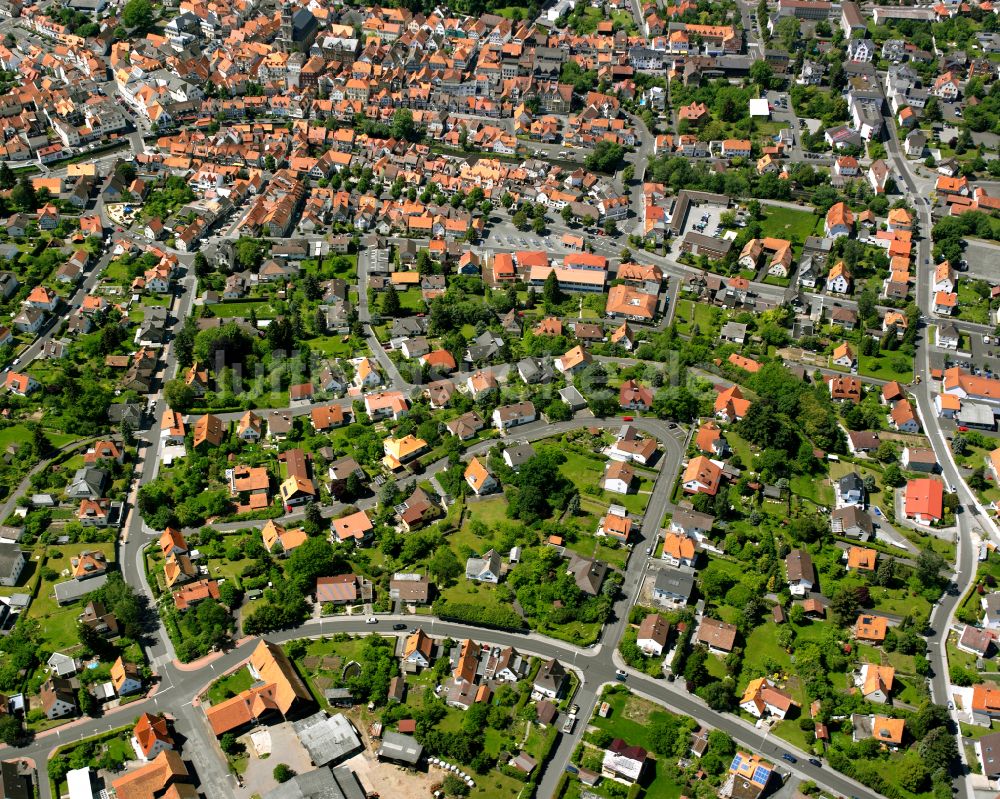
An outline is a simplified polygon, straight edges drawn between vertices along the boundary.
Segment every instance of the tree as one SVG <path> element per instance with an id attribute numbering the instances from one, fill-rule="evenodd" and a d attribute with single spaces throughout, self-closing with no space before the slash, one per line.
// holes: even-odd
<path id="1" fill-rule="evenodd" d="M 883 557 L 879 563 L 876 573 L 875 581 L 877 585 L 885 587 L 890 586 L 894 578 L 895 568 L 895 560 L 890 557 Z"/>
<path id="2" fill-rule="evenodd" d="M 517 229 L 522 230 L 526 229 L 528 225 L 528 218 L 525 209 L 522 207 L 515 213 L 512 219 L 512 223 Z"/>
<path id="3" fill-rule="evenodd" d="M 15 187 L 11 190 L 10 199 L 12 205 L 18 210 L 27 213 L 32 213 L 36 211 L 40 205 L 36 190 L 30 179 L 26 176 L 22 176 Z"/>
<path id="4" fill-rule="evenodd" d="M 122 23 L 129 28 L 134 29 L 144 29 L 150 26 L 153 21 L 153 9 L 149 0 L 128 0 L 122 11 L 121 18 Z"/>
<path id="5" fill-rule="evenodd" d="M 602 172 L 609 174 L 613 172 L 624 155 L 624 146 L 611 141 L 601 140 L 586 157 L 584 164 L 588 170 Z"/>
<path id="6" fill-rule="evenodd" d="M 394 112 L 390 127 L 391 133 L 393 138 L 414 141 L 420 138 L 419 131 L 414 123 L 412 111 L 405 108 L 399 108 Z"/>
<path id="7" fill-rule="evenodd" d="M 564 222 L 568 225 L 570 224 L 573 218 L 573 213 L 572 208 L 569 204 L 565 204 L 559 213 Z"/>
<path id="8" fill-rule="evenodd" d="M 735 705 L 735 697 L 730 688 L 723 682 L 717 681 L 708 684 L 699 691 L 699 695 L 711 709 L 717 712 L 728 712 L 734 709 Z"/>
<path id="9" fill-rule="evenodd" d="M 272 774 L 275 781 L 280 784 L 287 782 L 296 776 L 296 772 L 287 765 L 288 764 L 280 763 L 274 767 Z"/>
<path id="10" fill-rule="evenodd" d="M 559 399 L 553 399 L 545 408 L 544 413 L 550 422 L 555 422 L 566 421 L 573 417 L 573 412 L 568 404 Z"/>
<path id="11" fill-rule="evenodd" d="M 546 226 L 546 221 L 543 215 L 542 217 L 535 217 L 532 221 L 532 228 L 533 232 L 537 235 L 541 235 L 545 232 Z"/>
<path id="12" fill-rule="evenodd" d="M 852 586 L 841 586 L 834 594 L 830 604 L 831 609 L 837 622 L 841 626 L 849 626 L 856 620 L 860 607 L 857 592 Z"/>
<path id="13" fill-rule="evenodd" d="M 708 656 L 707 650 L 702 646 L 698 646 L 693 649 L 688 658 L 685 666 L 684 673 L 685 681 L 692 683 L 696 689 L 707 683 L 709 676 L 706 664 Z"/>
<path id="14" fill-rule="evenodd" d="M 196 398 L 195 391 L 181 379 L 174 379 L 167 382 L 164 386 L 164 398 L 171 409 L 183 413 L 192 407 Z"/>
<path id="15" fill-rule="evenodd" d="M 922 740 L 918 751 L 926 767 L 932 772 L 942 769 L 948 771 L 959 756 L 955 739 L 946 726 L 939 726 L 929 731 Z"/>
<path id="16" fill-rule="evenodd" d="M 883 473 L 884 482 L 891 487 L 900 487 L 906 482 L 898 465 L 894 463 L 887 465 Z"/>
<path id="17" fill-rule="evenodd" d="M 237 240 L 235 247 L 235 258 L 238 265 L 241 269 L 254 269 L 260 266 L 263 261 L 266 251 L 266 243 L 259 240 L 247 237 L 242 237 Z"/>
<path id="18" fill-rule="evenodd" d="M 386 316 L 394 317 L 399 314 L 401 306 L 398 294 L 394 286 L 391 283 L 387 288 L 383 296 L 381 307 L 382 314 Z"/>
<path id="19" fill-rule="evenodd" d="M 466 782 L 454 774 L 447 774 L 442 782 L 442 789 L 447 796 L 456 797 L 463 797 L 469 795 L 469 787 Z"/>
<path id="20" fill-rule="evenodd" d="M 10 746 L 18 746 L 22 744 L 25 737 L 23 729 L 19 717 L 13 714 L 3 714 L 0 718 L 0 741 Z"/>
<path id="21" fill-rule="evenodd" d="M 912 733 L 917 740 L 921 740 L 932 730 L 939 727 L 946 728 L 950 722 L 948 710 L 944 706 L 935 704 L 926 699 L 910 717 L 908 724 Z"/>
<path id="22" fill-rule="evenodd" d="M 16 178 L 13 172 L 5 161 L 0 164 L 0 189 L 7 190 L 12 189 L 16 184 Z"/>
<path id="23" fill-rule="evenodd" d="M 944 558 L 938 553 L 930 549 L 926 549 L 921 551 L 917 559 L 916 566 L 916 576 L 924 586 L 938 586 L 941 572 L 946 566 Z"/>
<path id="24" fill-rule="evenodd" d="M 235 734 L 229 732 L 222 734 L 220 741 L 220 747 L 225 754 L 234 755 L 240 753 L 244 747 L 238 740 Z"/>
<path id="25" fill-rule="evenodd" d="M 87 686 L 80 686 L 77 693 L 77 698 L 78 704 L 81 714 L 92 717 L 96 716 L 99 707 L 96 697 L 92 694 Z"/>
<path id="26" fill-rule="evenodd" d="M 428 571 L 435 577 L 439 584 L 448 585 L 462 574 L 462 567 L 455 554 L 449 546 L 442 544 L 435 551 L 428 563 Z"/>
<path id="27" fill-rule="evenodd" d="M 800 33 L 800 20 L 793 16 L 781 17 L 775 27 L 775 34 L 783 45 L 786 51 L 791 52 L 794 50 Z"/>
<path id="28" fill-rule="evenodd" d="M 203 252 L 200 251 L 196 253 L 194 260 L 194 267 L 195 275 L 200 278 L 206 277 L 212 270 L 211 266 L 207 258 Z"/>
<path id="29" fill-rule="evenodd" d="M 543 286 L 543 290 L 542 294 L 544 303 L 548 306 L 555 306 L 560 304 L 564 299 L 555 270 L 553 268 L 548 275 Z"/>
<path id="30" fill-rule="evenodd" d="M 749 77 L 752 82 L 757 85 L 760 91 L 766 91 L 770 89 L 773 79 L 773 70 L 771 66 L 768 62 L 761 60 L 757 60 L 751 66 L 749 72 Z"/>

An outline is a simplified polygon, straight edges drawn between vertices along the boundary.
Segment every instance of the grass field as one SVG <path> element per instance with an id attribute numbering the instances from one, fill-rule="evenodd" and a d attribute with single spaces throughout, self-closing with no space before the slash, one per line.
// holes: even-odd
<path id="1" fill-rule="evenodd" d="M 424 303 L 421 290 L 417 288 L 398 292 L 401 309 L 416 313 L 424 312 Z"/>
<path id="2" fill-rule="evenodd" d="M 312 352 L 320 353 L 328 357 L 333 357 L 348 358 L 352 356 L 354 351 L 351 340 L 343 341 L 343 336 L 337 335 L 308 339 L 306 342 Z"/>
<path id="3" fill-rule="evenodd" d="M 249 317 L 252 308 L 258 319 L 270 319 L 275 315 L 268 300 L 260 301 L 238 302 L 222 302 L 209 306 L 215 315 L 220 318 L 238 317 L 243 318 Z"/>
<path id="4" fill-rule="evenodd" d="M 906 358 L 899 355 L 891 355 L 887 357 L 883 357 L 860 355 L 858 366 L 859 374 L 886 380 L 893 380 L 903 383 L 910 383 L 913 379 L 912 362 L 902 370 L 895 367 L 906 364 Z M 896 360 L 900 364 L 893 365 Z"/>
<path id="5" fill-rule="evenodd" d="M 791 492 L 801 497 L 809 499 L 819 505 L 832 506 L 834 499 L 834 492 L 832 487 L 822 475 L 794 475 L 790 481 L 790 488 Z"/>
<path id="6" fill-rule="evenodd" d="M 957 288 L 958 308 L 958 318 L 963 320 L 980 324 L 989 324 L 989 301 L 975 292 L 969 280 L 960 280 Z"/>
<path id="7" fill-rule="evenodd" d="M 502 495 L 494 498 L 468 503 L 466 510 L 467 515 L 480 521 L 484 524 L 491 527 L 499 522 L 507 520 L 507 501 Z"/>
<path id="8" fill-rule="evenodd" d="M 690 335 L 693 324 L 697 324 L 701 333 L 707 334 L 716 328 L 716 311 L 710 306 L 685 299 L 677 301 L 675 311 L 675 319 L 678 331 L 684 335 Z"/>
<path id="9" fill-rule="evenodd" d="M 591 720 L 592 725 L 608 732 L 616 738 L 620 738 L 629 744 L 641 746 L 649 750 L 653 749 L 649 728 L 651 722 L 668 719 L 671 714 L 660 706 L 652 702 L 626 692 L 606 694 L 601 698 L 610 705 L 611 710 L 607 717 L 603 718 L 596 714 Z"/>
<path id="10" fill-rule="evenodd" d="M 816 234 L 821 225 L 821 218 L 811 212 L 773 206 L 763 206 L 766 210 L 766 216 L 760 223 L 764 237 L 787 238 L 800 246 L 808 236 Z"/>
<path id="11" fill-rule="evenodd" d="M 253 679 L 248 668 L 242 667 L 233 673 L 214 682 L 207 691 L 208 698 L 214 706 L 234 696 L 251 687 Z"/>
<path id="12" fill-rule="evenodd" d="M 0 448 L 5 448 L 11 444 L 31 440 L 31 434 L 25 426 L 20 424 L 16 424 L 0 429 Z M 46 428 L 44 431 L 47 438 L 53 447 L 59 448 L 76 441 L 79 437 L 72 434 L 60 432 Z"/>
<path id="13" fill-rule="evenodd" d="M 507 19 L 527 19 L 529 16 L 529 11 L 527 7 L 513 5 L 496 9 L 495 13 Z"/>

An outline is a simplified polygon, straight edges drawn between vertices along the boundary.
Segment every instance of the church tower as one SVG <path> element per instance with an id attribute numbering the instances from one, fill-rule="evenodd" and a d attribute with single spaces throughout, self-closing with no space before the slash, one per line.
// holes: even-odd
<path id="1" fill-rule="evenodd" d="M 282 52 L 289 53 L 294 50 L 294 34 L 293 11 L 290 0 L 284 0 L 281 7 L 280 15 L 279 40 L 279 48 Z"/>

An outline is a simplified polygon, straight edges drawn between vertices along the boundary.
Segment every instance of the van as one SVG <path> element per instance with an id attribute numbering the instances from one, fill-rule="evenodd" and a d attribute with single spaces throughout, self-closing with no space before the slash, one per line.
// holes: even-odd
<path id="1" fill-rule="evenodd" d="M 836 454 L 831 453 L 826 456 L 828 461 L 835 462 L 840 462 L 840 457 Z"/>

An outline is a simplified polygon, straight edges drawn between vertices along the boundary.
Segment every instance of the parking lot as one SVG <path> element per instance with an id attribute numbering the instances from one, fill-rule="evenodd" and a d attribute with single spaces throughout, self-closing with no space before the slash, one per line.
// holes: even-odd
<path id="1" fill-rule="evenodd" d="M 725 209 L 721 206 L 706 203 L 698 206 L 692 205 L 689 211 L 684 231 L 691 230 L 707 236 L 720 237 L 723 231 L 720 225 L 720 218 Z"/>
<path id="2" fill-rule="evenodd" d="M 973 279 L 982 279 L 991 282 L 996 281 L 996 264 L 1000 257 L 1000 247 L 991 243 L 976 239 L 967 239 L 964 254 L 964 259 L 968 266 L 967 270 L 960 273 L 960 278 Z"/>
<path id="3" fill-rule="evenodd" d="M 245 744 L 249 757 L 246 770 L 243 776 L 244 787 L 236 790 L 236 796 L 246 799 L 254 795 L 262 795 L 277 786 L 273 773 L 274 767 L 280 763 L 284 763 L 297 773 L 303 773 L 311 768 L 309 754 L 299 741 L 290 721 L 271 726 L 258 728 L 251 733 L 241 736 L 239 740 Z"/>

